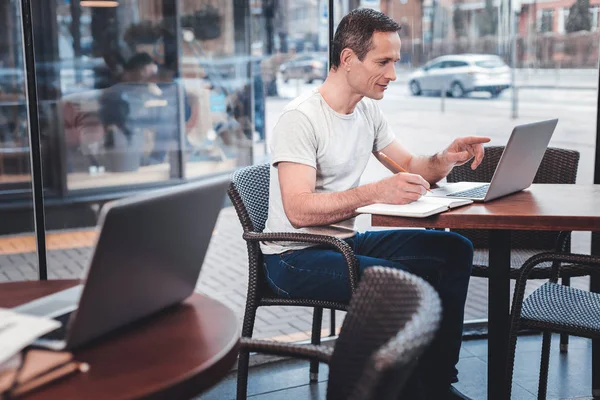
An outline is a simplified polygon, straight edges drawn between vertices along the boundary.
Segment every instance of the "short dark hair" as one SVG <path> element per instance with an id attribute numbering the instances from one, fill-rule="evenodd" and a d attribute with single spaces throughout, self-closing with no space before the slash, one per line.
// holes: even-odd
<path id="1" fill-rule="evenodd" d="M 341 51 L 345 48 L 349 48 L 354 51 L 361 62 L 372 47 L 372 37 L 375 32 L 400 32 L 401 26 L 392 19 L 380 12 L 369 8 L 360 8 L 352 11 L 343 17 L 338 26 L 331 47 L 331 65 L 333 69 L 337 69 L 340 64 Z"/>
<path id="2" fill-rule="evenodd" d="M 127 71 L 139 71 L 144 67 L 151 64 L 155 63 L 154 59 L 146 52 L 141 52 L 134 55 L 125 63 L 124 68 Z"/>

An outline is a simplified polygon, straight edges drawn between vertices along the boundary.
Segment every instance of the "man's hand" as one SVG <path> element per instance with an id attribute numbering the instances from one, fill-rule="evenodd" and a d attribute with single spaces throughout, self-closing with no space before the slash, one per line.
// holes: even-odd
<path id="1" fill-rule="evenodd" d="M 484 156 L 484 152 L 483 143 L 488 143 L 491 139 L 487 137 L 469 136 L 470 137 L 456 138 L 447 149 L 438 154 L 439 161 L 447 166 L 449 170 L 455 166 L 466 164 L 471 158 L 475 158 L 470 168 L 476 169 L 482 161 Z"/>
<path id="2" fill-rule="evenodd" d="M 376 186 L 378 202 L 390 204 L 407 204 L 417 200 L 426 193 L 426 191 L 430 186 L 428 182 L 422 177 L 420 175 L 408 173 L 398 173 L 394 175 L 377 182 Z"/>

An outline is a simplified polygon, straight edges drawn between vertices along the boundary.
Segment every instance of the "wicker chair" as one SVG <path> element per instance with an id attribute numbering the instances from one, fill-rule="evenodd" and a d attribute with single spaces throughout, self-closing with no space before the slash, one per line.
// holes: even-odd
<path id="1" fill-rule="evenodd" d="M 580 255 L 565 253 L 555 253 L 549 252 L 536 255 L 527 260 L 519 271 L 519 276 L 517 280 L 512 304 L 508 359 L 507 360 L 507 394 L 511 389 L 518 329 L 526 328 L 544 331 L 543 338 L 540 377 L 538 391 L 538 399 L 546 399 L 551 337 L 552 332 L 596 339 L 600 339 L 600 294 L 572 288 L 557 283 L 561 268 L 566 262 L 571 268 L 576 267 L 582 270 L 587 275 L 600 272 L 600 256 Z M 528 277 L 541 263 L 552 263 L 550 281 L 537 289 L 523 301 Z"/>
<path id="2" fill-rule="evenodd" d="M 265 278 L 263 266 L 263 255 L 260 248 L 260 241 L 270 241 L 303 242 L 329 246 L 341 252 L 347 263 L 349 271 L 349 283 L 352 293 L 358 285 L 358 262 L 350 246 L 342 240 L 330 236 L 300 233 L 262 233 L 268 214 L 270 172 L 269 163 L 242 168 L 233 173 L 228 193 L 243 228 L 243 237 L 247 243 L 249 266 L 249 275 L 246 305 L 242 331 L 242 337 L 252 337 L 254 324 L 257 308 L 261 306 L 291 306 L 314 307 L 311 343 L 315 345 L 320 344 L 323 307 L 333 310 L 347 310 L 348 304 L 342 303 L 302 298 L 297 299 L 283 298 L 272 291 Z M 238 399 L 246 399 L 246 394 L 249 357 L 249 352 L 241 349 L 238 362 Z M 313 382 L 317 380 L 318 372 L 318 359 L 311 361 L 310 378 Z"/>
<path id="3" fill-rule="evenodd" d="M 510 278 L 515 280 L 518 276 L 518 270 L 528 258 L 538 253 L 545 251 L 570 252 L 571 232 L 563 234 L 556 231 L 513 231 L 511 237 L 511 265 Z M 538 183 L 552 183 L 575 184 L 580 155 L 577 151 L 555 148 L 548 148 L 544 156 L 533 182 Z M 470 181 L 475 182 L 490 182 L 505 146 L 490 146 L 485 148 L 485 156 L 482 163 L 476 170 L 472 170 L 469 163 L 454 168 L 447 178 L 448 182 Z M 478 277 L 489 277 L 488 265 L 489 261 L 488 254 L 489 234 L 484 230 L 452 230 L 472 240 L 475 249 L 472 275 Z M 578 266 L 564 266 L 561 270 L 562 284 L 569 286 L 571 277 L 586 275 Z M 530 279 L 550 279 L 550 264 L 537 266 L 530 274 Z M 568 349 L 568 336 L 562 334 L 560 350 L 565 353 Z"/>
<path id="4" fill-rule="evenodd" d="M 287 344 L 251 339 L 242 339 L 243 350 L 300 358 L 317 359 L 330 365 L 327 393 L 327 400 L 397 400 L 420 355 L 432 341 L 439 326 L 441 315 L 441 303 L 436 291 L 421 278 L 406 272 L 384 267 L 371 267 L 365 271 L 357 291 L 353 294 L 348 311 L 334 348 L 323 346 Z"/>

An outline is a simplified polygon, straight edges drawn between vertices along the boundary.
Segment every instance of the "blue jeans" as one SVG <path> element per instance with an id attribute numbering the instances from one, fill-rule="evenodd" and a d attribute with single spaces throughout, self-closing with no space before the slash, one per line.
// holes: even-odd
<path id="1" fill-rule="evenodd" d="M 418 379 L 412 379 L 406 390 L 411 392 L 403 398 L 440 398 L 457 376 L 456 363 L 458 362 L 462 336 L 464 310 L 473 258 L 473 246 L 469 240 L 455 233 L 439 231 L 417 230 L 396 230 L 359 233 L 346 241 L 353 249 L 360 265 L 360 274 L 370 266 L 385 266 L 408 271 L 425 279 L 437 290 L 442 303 L 443 313 L 441 325 L 435 340 L 420 361 L 415 374 Z M 306 298 L 346 302 L 350 299 L 347 264 L 340 252 L 319 246 L 306 249 L 265 256 L 265 271 L 270 287 L 281 296 L 293 298 Z"/>

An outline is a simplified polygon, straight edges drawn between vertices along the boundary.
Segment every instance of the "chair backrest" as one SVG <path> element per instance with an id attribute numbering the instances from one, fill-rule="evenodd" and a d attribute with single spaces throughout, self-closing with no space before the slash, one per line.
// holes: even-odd
<path id="1" fill-rule="evenodd" d="M 535 177 L 533 183 L 575 184 L 580 156 L 578 151 L 556 148 L 548 148 L 545 153 Z M 485 148 L 485 156 L 481 165 L 477 169 L 472 170 L 469 163 L 454 168 L 447 177 L 448 182 L 470 181 L 475 182 L 490 182 L 505 146 L 490 146 Z M 559 232 L 547 231 L 520 231 L 512 234 L 512 248 L 553 249 Z M 489 243 L 488 232 L 484 230 L 452 230 L 470 239 L 476 248 L 487 248 Z"/>
<path id="2" fill-rule="evenodd" d="M 353 295 L 331 359 L 327 396 L 328 400 L 348 399 L 353 400 L 378 400 L 397 399 L 413 369 L 416 359 L 432 341 L 439 326 L 441 315 L 441 307 L 438 294 L 428 283 L 416 276 L 406 272 L 384 267 L 372 267 L 365 270 L 357 290 Z"/>
<path id="3" fill-rule="evenodd" d="M 270 174 L 270 165 L 266 162 L 265 164 L 249 166 L 237 170 L 232 174 L 230 186 L 228 190 L 228 194 L 236 210 L 244 231 L 263 232 L 268 214 Z"/>

